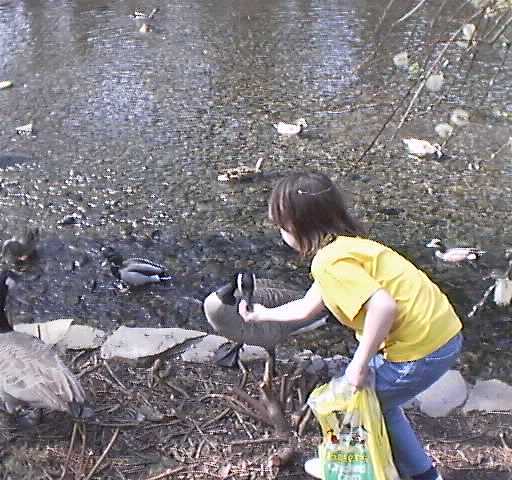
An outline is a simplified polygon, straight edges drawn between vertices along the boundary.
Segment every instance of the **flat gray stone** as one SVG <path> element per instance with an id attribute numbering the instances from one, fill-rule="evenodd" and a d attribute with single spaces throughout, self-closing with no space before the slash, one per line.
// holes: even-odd
<path id="1" fill-rule="evenodd" d="M 13 328 L 15 331 L 28 334 L 38 338 L 44 342 L 50 345 L 56 344 L 65 337 L 69 330 L 74 319 L 67 318 L 69 319 L 58 319 L 40 323 L 34 323 L 28 324 L 24 323 L 16 324 Z"/>
<path id="2" fill-rule="evenodd" d="M 92 327 L 84 325 L 71 325 L 63 338 L 58 341 L 57 345 L 59 348 L 75 350 L 81 350 L 94 349 L 100 347 L 107 338 L 107 334 L 102 330 Z"/>
<path id="3" fill-rule="evenodd" d="M 471 392 L 467 401 L 463 408 L 463 412 L 466 413 L 475 410 L 490 412 L 495 411 L 512 411 L 512 386 L 493 378 L 493 380 L 477 381 Z"/>
<path id="4" fill-rule="evenodd" d="M 188 362 L 201 363 L 210 363 L 213 361 L 213 357 L 218 348 L 229 341 L 227 338 L 216 335 L 207 335 L 200 340 L 189 346 L 181 356 L 181 359 Z M 245 345 L 240 351 L 240 359 L 244 362 L 248 363 L 254 360 L 262 359 L 266 359 L 266 352 L 262 347 Z"/>
<path id="5" fill-rule="evenodd" d="M 425 391 L 419 394 L 416 398 L 419 403 L 419 407 L 421 411 L 431 417 L 442 417 L 446 416 L 454 409 L 462 405 L 466 400 L 468 393 L 468 389 L 465 381 L 460 373 L 454 369 L 447 372 L 437 381 Z"/>
<path id="6" fill-rule="evenodd" d="M 133 328 L 122 326 L 106 339 L 101 349 L 101 357 L 104 359 L 110 359 L 114 358 L 130 360 L 156 355 L 187 341 L 205 336 L 206 332 L 176 328 Z"/>

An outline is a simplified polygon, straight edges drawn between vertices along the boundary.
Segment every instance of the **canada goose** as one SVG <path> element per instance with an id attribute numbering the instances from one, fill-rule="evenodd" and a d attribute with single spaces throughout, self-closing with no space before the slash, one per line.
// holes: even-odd
<path id="1" fill-rule="evenodd" d="M 4 262 L 12 264 L 26 261 L 33 257 L 36 251 L 36 245 L 39 240 L 39 230 L 36 226 L 35 228 L 27 227 L 19 234 L 5 241 L 2 247 L 1 255 Z"/>
<path id="2" fill-rule="evenodd" d="M 26 407 L 39 409 L 46 408 L 56 411 L 66 412 L 75 417 L 82 416 L 91 416 L 92 412 L 90 408 L 85 406 L 86 397 L 82 387 L 77 379 L 61 360 L 54 349 L 40 340 L 27 334 L 13 331 L 5 313 L 5 303 L 8 292 L 16 283 L 11 271 L 0 271 L 0 401 L 8 414 L 15 414 L 19 408 Z"/>
<path id="3" fill-rule="evenodd" d="M 463 247 L 447 248 L 440 239 L 434 237 L 426 246 L 426 247 L 435 249 L 435 257 L 443 262 L 459 264 L 467 261 L 472 262 L 476 261 L 486 252 L 477 248 L 471 247 Z"/>
<path id="4" fill-rule="evenodd" d="M 437 156 L 437 158 L 441 158 L 443 155 L 442 150 L 440 145 L 436 143 L 432 144 L 428 141 L 419 139 L 411 138 L 404 138 L 402 140 L 406 147 L 408 151 L 413 157 L 417 158 L 421 158 Z"/>
<path id="5" fill-rule="evenodd" d="M 238 305 L 242 297 L 246 300 L 250 309 L 253 302 L 269 307 L 275 307 L 302 297 L 304 293 L 268 279 L 257 279 L 253 273 L 242 272 L 236 275 L 231 282 L 221 287 L 212 293 L 204 300 L 203 307 L 208 323 L 220 334 L 235 342 L 227 351 L 221 348 L 215 356 L 216 364 L 223 366 L 235 366 L 239 361 L 239 351 L 243 344 L 262 346 L 268 353 L 265 369 L 266 377 L 270 375 L 273 370 L 274 355 L 275 347 L 280 343 L 287 341 L 290 335 L 294 335 L 318 328 L 326 323 L 327 316 L 310 320 L 291 322 L 272 321 L 253 323 L 245 322 L 238 312 Z"/>
<path id="6" fill-rule="evenodd" d="M 111 264 L 111 271 L 114 276 L 130 287 L 137 287 L 149 284 L 167 281 L 173 278 L 166 273 L 166 267 L 147 259 L 134 257 L 125 259 L 111 248 L 107 248 L 103 254 Z"/>
<path id="7" fill-rule="evenodd" d="M 287 123 L 280 121 L 272 126 L 277 130 L 280 135 L 289 136 L 300 134 L 304 130 L 302 129 L 308 126 L 304 118 L 300 118 L 293 123 Z"/>
<path id="8" fill-rule="evenodd" d="M 496 269 L 492 270 L 488 275 L 484 277 L 484 280 L 490 279 L 494 280 L 494 294 L 493 298 L 496 305 L 501 306 L 506 306 L 510 305 L 512 298 L 512 281 L 510 277 L 511 271 L 511 265 L 507 270 Z"/>

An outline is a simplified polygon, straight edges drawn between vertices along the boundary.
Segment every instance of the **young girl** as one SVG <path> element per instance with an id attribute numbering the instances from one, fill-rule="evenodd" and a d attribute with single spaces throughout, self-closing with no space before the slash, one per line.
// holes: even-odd
<path id="1" fill-rule="evenodd" d="M 315 317 L 326 307 L 343 324 L 355 331 L 360 343 L 344 375 L 354 388 L 361 388 L 365 383 L 370 366 L 374 368 L 376 375 L 376 390 L 387 427 L 396 466 L 401 476 L 408 476 L 415 480 L 443 480 L 433 465 L 405 415 L 401 406 L 434 383 L 455 363 L 462 346 L 461 323 L 448 299 L 426 275 L 398 253 L 382 244 L 364 238 L 364 229 L 348 212 L 340 191 L 326 175 L 310 172 L 293 174 L 279 181 L 272 193 L 269 206 L 270 219 L 279 227 L 284 242 L 304 256 L 313 256 L 311 271 L 314 282 L 303 298 L 276 308 L 267 308 L 258 304 L 249 312 L 245 302 L 240 302 L 239 311 L 246 322 L 254 322 L 270 320 L 293 321 Z"/>

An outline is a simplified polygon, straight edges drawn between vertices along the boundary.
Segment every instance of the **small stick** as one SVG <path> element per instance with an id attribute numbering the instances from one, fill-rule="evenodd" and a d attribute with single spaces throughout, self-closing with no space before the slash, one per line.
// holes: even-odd
<path id="1" fill-rule="evenodd" d="M 236 446 L 253 445 L 269 443 L 278 442 L 285 442 L 289 440 L 287 437 L 270 437 L 266 438 L 263 438 L 251 440 L 239 440 L 231 442 L 230 443 L 231 446 Z"/>
<path id="2" fill-rule="evenodd" d="M 491 154 L 490 159 L 494 159 L 505 147 L 510 146 L 512 149 L 512 137 L 510 137 L 507 141 L 507 142 L 502 145 L 498 150 Z"/>
<path id="3" fill-rule="evenodd" d="M 81 424 L 80 432 L 82 439 L 82 446 L 80 454 L 80 460 L 79 477 L 83 476 L 82 475 L 83 470 L 85 467 L 85 461 L 86 439 L 86 426 L 85 424 Z"/>
<path id="4" fill-rule="evenodd" d="M 390 28 L 392 29 L 393 28 L 397 25 L 405 20 L 415 13 L 418 9 L 422 7 L 422 5 L 427 1 L 425 0 L 420 0 L 420 2 L 408 12 L 400 18 L 393 23 Z"/>
<path id="5" fill-rule="evenodd" d="M 119 379 L 115 374 L 111 368 L 107 360 L 103 360 L 103 364 L 105 368 L 118 385 L 123 389 L 125 393 L 130 393 L 130 391 Z"/>
<path id="6" fill-rule="evenodd" d="M 184 397 L 188 399 L 190 398 L 190 396 L 183 388 L 179 387 L 172 382 L 171 380 L 167 379 L 166 378 L 165 382 L 170 388 L 176 391 L 182 395 Z"/>
<path id="7" fill-rule="evenodd" d="M 98 369 L 99 369 L 100 365 L 98 364 L 94 365 L 92 365 L 80 371 L 76 376 L 77 378 L 81 378 L 81 377 Z"/>
<path id="8" fill-rule="evenodd" d="M 206 439 L 204 437 L 200 442 L 195 453 L 194 458 L 197 459 L 200 457 L 201 453 L 201 452 L 203 448 L 206 443 Z"/>
<path id="9" fill-rule="evenodd" d="M 251 439 L 253 439 L 254 438 L 252 434 L 249 430 L 246 424 L 239 413 L 235 409 L 234 412 L 240 424 L 243 428 L 247 434 L 247 436 Z"/>
<path id="10" fill-rule="evenodd" d="M 298 431 L 298 436 L 302 436 L 307 425 L 309 421 L 312 417 L 312 412 L 311 408 L 308 408 L 305 414 L 299 423 L 297 433 Z"/>
<path id="11" fill-rule="evenodd" d="M 512 448 L 506 443 L 504 434 L 505 433 L 501 432 L 499 433 L 499 437 L 502 443 L 504 448 L 507 450 L 512 450 Z"/>
<path id="12" fill-rule="evenodd" d="M 119 433 L 119 428 L 116 428 L 109 443 L 101 455 L 84 480 L 90 480 L 95 472 L 110 450 L 114 443 Z"/>
<path id="13" fill-rule="evenodd" d="M 213 418 L 207 421 L 201 425 L 201 428 L 205 428 L 222 419 L 230 412 L 231 409 L 232 408 L 228 407 L 223 410 L 217 415 Z"/>
<path id="14" fill-rule="evenodd" d="M 482 297 L 480 301 L 472 307 L 471 311 L 467 314 L 468 319 L 469 318 L 473 317 L 484 304 L 489 296 L 495 288 L 496 284 L 494 282 L 494 284 L 487 288 Z"/>
<path id="15" fill-rule="evenodd" d="M 495 35 L 493 39 L 490 40 L 491 45 L 495 43 L 498 39 L 504 32 L 512 22 L 512 15 L 499 30 Z"/>
<path id="16" fill-rule="evenodd" d="M 180 467 L 168 469 L 163 472 L 159 474 L 154 476 L 148 477 L 144 480 L 159 480 L 164 479 L 164 478 L 178 473 L 182 471 L 187 467 L 184 466 L 180 466 Z"/>
<path id="17" fill-rule="evenodd" d="M 74 422 L 71 438 L 67 454 L 60 480 L 64 479 L 65 476 L 67 472 L 67 468 L 70 460 L 72 451 L 74 444 L 78 427 L 78 423 Z"/>

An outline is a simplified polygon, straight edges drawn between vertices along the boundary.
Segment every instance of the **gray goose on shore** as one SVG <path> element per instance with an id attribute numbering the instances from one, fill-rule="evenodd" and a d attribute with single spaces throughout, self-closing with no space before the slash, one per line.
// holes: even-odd
<path id="1" fill-rule="evenodd" d="M 238 304 L 242 298 L 247 301 L 249 309 L 253 303 L 261 304 L 269 308 L 279 306 L 302 297 L 305 293 L 268 279 L 257 279 L 253 273 L 243 272 L 236 275 L 231 282 L 211 293 L 204 301 L 203 308 L 209 324 L 218 332 L 235 343 L 226 349 L 221 347 L 215 356 L 216 364 L 223 366 L 231 366 L 240 365 L 239 354 L 240 348 L 245 344 L 261 346 L 267 351 L 268 355 L 265 367 L 265 380 L 268 381 L 273 371 L 275 349 L 278 344 L 287 342 L 290 335 L 295 335 L 315 329 L 326 324 L 327 316 L 304 321 L 288 322 L 271 321 L 254 323 L 245 322 L 238 312 Z"/>
<path id="2" fill-rule="evenodd" d="M 11 271 L 0 271 L 0 406 L 9 414 L 16 414 L 19 409 L 24 407 L 66 412 L 75 417 L 91 416 L 91 409 L 85 406 L 86 399 L 84 391 L 78 380 L 59 357 L 54 349 L 40 340 L 30 335 L 24 333 L 13 331 L 5 313 L 5 304 L 8 292 L 16 284 Z"/>

